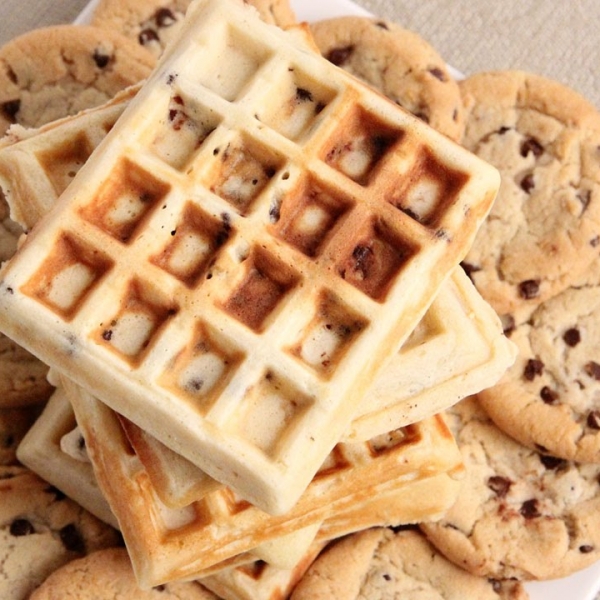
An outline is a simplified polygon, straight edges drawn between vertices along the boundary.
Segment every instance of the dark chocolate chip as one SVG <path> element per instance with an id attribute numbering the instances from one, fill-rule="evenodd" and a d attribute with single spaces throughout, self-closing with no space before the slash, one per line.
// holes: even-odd
<path id="1" fill-rule="evenodd" d="M 488 487 L 500 498 L 504 498 L 508 493 L 512 484 L 510 480 L 504 477 L 498 476 L 491 476 L 487 482 Z"/>
<path id="2" fill-rule="evenodd" d="M 274 200 L 271 204 L 269 210 L 269 217 L 271 222 L 276 223 L 278 222 L 281 216 L 281 203 Z"/>
<path id="3" fill-rule="evenodd" d="M 222 219 L 221 226 L 215 237 L 215 245 L 218 247 L 222 246 L 229 238 L 231 231 L 231 226 L 230 215 L 227 213 L 222 213 L 221 218 Z"/>
<path id="4" fill-rule="evenodd" d="M 581 334 L 577 328 L 569 328 L 563 335 L 563 339 L 568 346 L 573 347 L 580 343 L 581 339 Z"/>
<path id="5" fill-rule="evenodd" d="M 535 187 L 535 183 L 533 173 L 528 173 L 530 174 L 525 175 L 521 181 L 520 186 L 528 195 Z"/>
<path id="6" fill-rule="evenodd" d="M 533 381 L 535 377 L 541 375 L 543 371 L 544 364 L 541 360 L 537 359 L 529 359 L 526 364 L 524 370 L 523 377 L 528 381 Z"/>
<path id="7" fill-rule="evenodd" d="M 531 519 L 536 518 L 541 516 L 538 507 L 538 499 L 532 499 L 524 502 L 523 503 L 520 510 L 521 515 L 526 519 Z"/>
<path id="8" fill-rule="evenodd" d="M 19 518 L 14 520 L 11 524 L 9 530 L 11 535 L 16 537 L 20 537 L 32 534 L 35 532 L 33 525 L 29 520 L 23 518 Z"/>
<path id="9" fill-rule="evenodd" d="M 591 429 L 600 430 L 600 411 L 596 410 L 589 412 L 587 419 L 587 424 Z"/>
<path id="10" fill-rule="evenodd" d="M 19 98 L 11 101 L 4 102 L 1 106 L 1 110 L 4 115 L 10 122 L 16 122 L 16 117 L 20 109 L 21 102 Z"/>
<path id="11" fill-rule="evenodd" d="M 521 156 L 525 157 L 531 152 L 536 158 L 542 155 L 544 151 L 543 147 L 539 141 L 532 137 L 522 141 L 520 149 Z"/>
<path id="12" fill-rule="evenodd" d="M 524 299 L 531 299 L 535 298 L 539 296 L 540 286 L 540 280 L 527 280 L 520 283 L 518 287 L 519 292 L 519 296 Z"/>
<path id="13" fill-rule="evenodd" d="M 596 380 L 600 381 L 600 364 L 594 361 L 589 361 L 585 366 L 585 370 L 586 374 Z"/>
<path id="14" fill-rule="evenodd" d="M 176 22 L 176 18 L 172 11 L 166 8 L 162 8 L 157 10 L 154 16 L 156 24 L 159 28 L 163 28 L 171 26 Z"/>
<path id="15" fill-rule="evenodd" d="M 590 553 L 594 551 L 595 547 L 592 545 L 586 544 L 579 546 L 579 551 L 584 554 Z"/>
<path id="16" fill-rule="evenodd" d="M 369 274 L 369 264 L 372 259 L 373 251 L 368 247 L 360 244 L 355 247 L 353 251 L 352 256 L 354 260 L 354 270 L 361 273 L 363 278 L 367 278 Z"/>
<path id="17" fill-rule="evenodd" d="M 544 403 L 550 405 L 558 404 L 559 394 L 548 386 L 544 386 L 540 391 L 540 396 Z"/>
<path id="18" fill-rule="evenodd" d="M 81 534 L 75 524 L 72 523 L 65 526 L 59 531 L 59 536 L 63 545 L 68 550 L 80 554 L 85 554 L 86 549 L 84 540 Z"/>
<path id="19" fill-rule="evenodd" d="M 152 29 L 147 28 L 141 31 L 138 36 L 138 42 L 143 46 L 148 44 L 152 42 L 158 42 L 159 38 L 158 34 Z"/>
<path id="20" fill-rule="evenodd" d="M 355 45 L 348 45 L 350 46 L 341 47 L 332 49 L 325 58 L 335 65 L 339 66 L 344 64 L 350 57 L 353 53 L 355 49 Z"/>
<path id="21" fill-rule="evenodd" d="M 446 74 L 442 68 L 438 67 L 433 67 L 429 69 L 429 73 L 435 77 L 437 79 L 442 82 L 446 82 L 447 80 Z"/>
<path id="22" fill-rule="evenodd" d="M 299 102 L 311 102 L 313 101 L 313 97 L 312 93 L 308 90 L 304 88 L 297 88 L 296 91 L 296 100 Z"/>
<path id="23" fill-rule="evenodd" d="M 102 333 L 102 338 L 106 341 L 111 341 L 113 331 L 109 329 L 108 330 L 104 330 Z"/>
<path id="24" fill-rule="evenodd" d="M 49 486 L 45 491 L 50 494 L 53 494 L 55 498 L 53 499 L 56 501 L 61 501 L 66 499 L 66 495 L 60 490 L 54 486 Z"/>
<path id="25" fill-rule="evenodd" d="M 100 50 L 96 48 L 93 55 L 93 59 L 98 68 L 103 69 L 109 64 L 111 57 Z"/>
<path id="26" fill-rule="evenodd" d="M 512 128 L 507 126 L 503 126 L 499 128 L 498 133 L 499 135 L 503 135 L 512 129 Z"/>
<path id="27" fill-rule="evenodd" d="M 565 467 L 568 463 L 563 459 L 549 455 L 541 454 L 540 456 L 540 460 L 544 467 L 549 470 L 558 470 Z"/>
<path id="28" fill-rule="evenodd" d="M 385 30 L 389 30 L 389 28 L 386 22 L 382 21 L 378 21 L 374 24 L 378 27 Z"/>
<path id="29" fill-rule="evenodd" d="M 461 265 L 463 269 L 469 278 L 472 279 L 472 274 L 482 270 L 480 266 L 469 263 L 462 261 Z"/>

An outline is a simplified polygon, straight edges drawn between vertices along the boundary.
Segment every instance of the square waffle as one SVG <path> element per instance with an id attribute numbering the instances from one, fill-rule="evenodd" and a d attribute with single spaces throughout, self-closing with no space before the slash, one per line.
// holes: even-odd
<path id="1" fill-rule="evenodd" d="M 441 474 L 415 482 L 394 494 L 378 496 L 347 512 L 333 516 L 325 521 L 313 543 L 293 567 L 282 568 L 260 561 L 256 561 L 225 568 L 213 574 L 202 577 L 199 581 L 206 587 L 225 600 L 285 600 L 316 557 L 329 541 L 360 530 L 390 523 L 389 516 L 394 513 L 412 517 L 411 522 L 435 519 L 434 514 L 441 516 L 451 505 L 458 492 L 458 482 L 447 474 Z M 423 511 L 420 516 L 416 513 L 419 509 Z"/>
<path id="2" fill-rule="evenodd" d="M 275 516 L 266 513 L 246 502 L 229 489 L 219 490 L 208 494 L 201 500 L 181 509 L 171 510 L 159 501 L 145 470 L 131 447 L 114 411 L 68 380 L 62 380 L 75 410 L 99 484 L 119 522 L 140 585 L 147 587 L 177 579 L 195 579 L 210 574 L 233 560 L 248 559 L 248 551 L 260 545 L 316 523 L 323 523 L 317 539 L 350 532 L 365 526 L 411 522 L 437 517 L 455 501 L 463 471 L 460 453 L 443 420 L 439 416 L 366 443 L 338 444 L 300 499 L 287 514 Z M 425 504 L 414 497 L 428 491 Z M 322 530 L 330 520 L 329 530 Z"/>
<path id="3" fill-rule="evenodd" d="M 466 252 L 498 189 L 497 171 L 315 54 L 284 32 L 261 22 L 253 11 L 229 0 L 197 0 L 189 9 L 181 36 L 56 204 L 3 269 L 0 285 L 0 326 L 4 332 L 256 506 L 276 515 L 292 508 L 346 428 L 371 381 L 412 332 L 441 285 Z"/>
<path id="4" fill-rule="evenodd" d="M 46 405 L 42 413 L 18 447 L 18 458 L 22 463 L 99 518 L 114 527 L 119 528 L 117 520 L 100 490 L 90 461 L 85 448 L 81 446 L 82 436 L 76 421 L 72 407 L 58 377 L 53 377 L 53 383 L 57 384 L 56 390 Z M 243 563 L 259 559 L 284 568 L 295 564 L 307 550 L 316 535 L 318 527 L 311 527 L 306 531 L 293 532 L 299 539 L 295 540 L 292 535 L 284 536 L 271 542 L 263 548 L 258 547 L 249 552 L 247 556 L 234 558 Z"/>
<path id="5" fill-rule="evenodd" d="M 361 402 L 352 423 L 344 435 L 345 440 L 366 440 L 386 431 L 424 419 L 448 407 L 456 401 L 494 384 L 514 359 L 515 347 L 502 334 L 501 322 L 461 271 L 457 269 L 442 287 L 428 311 L 398 353 L 378 375 Z M 13 216 L 26 230 L 30 230 L 55 202 L 95 147 L 110 129 L 133 95 L 134 90 L 130 90 L 107 105 L 89 110 L 33 131 L 14 126 L 0 148 L 0 186 L 11 207 Z M 156 489 L 163 491 L 162 499 L 168 504 L 189 503 L 189 494 L 198 493 L 195 484 L 208 479 L 205 475 L 197 475 L 201 479 L 195 483 L 188 470 L 185 477 L 178 476 L 177 471 L 166 468 Z M 166 459 L 155 454 L 153 459 L 157 467 Z"/>
<path id="6" fill-rule="evenodd" d="M 20 462 L 61 491 L 95 516 L 114 527 L 118 527 L 117 521 L 106 500 L 100 490 L 90 462 L 82 459 L 65 450 L 61 442 L 76 430 L 77 425 L 73 411 L 64 390 L 58 387 L 47 403 L 42 413 L 17 447 L 17 457 Z"/>

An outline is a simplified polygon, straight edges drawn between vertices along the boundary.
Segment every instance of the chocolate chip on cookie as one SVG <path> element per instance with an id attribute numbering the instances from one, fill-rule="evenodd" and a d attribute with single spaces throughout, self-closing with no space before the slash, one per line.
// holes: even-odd
<path id="1" fill-rule="evenodd" d="M 502 580 L 514 578 L 522 581 L 563 577 L 582 569 L 600 558 L 600 465 L 563 460 L 539 449 L 526 447 L 500 430 L 489 417 L 475 398 L 469 397 L 447 411 L 450 427 L 456 437 L 465 465 L 466 477 L 455 505 L 437 522 L 420 525 L 432 544 L 457 565 L 478 576 Z"/>
<path id="2" fill-rule="evenodd" d="M 33 30 L 13 39 L 0 48 L 0 130 L 5 131 L 11 124 L 16 123 L 29 127 L 36 127 L 93 106 L 99 105 L 110 99 L 119 91 L 147 77 L 155 63 L 154 57 L 138 45 L 118 33 L 87 26 L 57 25 Z"/>
<path id="3" fill-rule="evenodd" d="M 492 210 L 465 259 L 464 265 L 477 288 L 501 317 L 512 315 L 520 322 L 539 304 L 569 286 L 596 258 L 600 229 L 600 111 L 573 90 L 547 78 L 520 71 L 495 71 L 476 74 L 459 83 L 467 116 L 463 145 L 499 169 L 503 180 Z"/>
<path id="4" fill-rule="evenodd" d="M 324 20 L 311 24 L 311 30 L 319 50 L 328 60 L 353 74 L 381 92 L 400 105 L 452 139 L 459 140 L 463 134 L 464 117 L 461 97 L 457 82 L 452 77 L 444 61 L 433 47 L 416 33 L 404 29 L 393 22 L 357 16 L 346 16 Z"/>

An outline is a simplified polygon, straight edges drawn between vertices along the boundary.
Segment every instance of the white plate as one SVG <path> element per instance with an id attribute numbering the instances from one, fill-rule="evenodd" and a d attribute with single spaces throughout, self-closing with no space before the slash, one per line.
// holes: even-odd
<path id="1" fill-rule="evenodd" d="M 566 578 L 544 582 L 533 582 L 525 585 L 531 600 L 595 600 L 600 591 L 600 563 L 596 563 L 588 568 Z M 311 21 L 351 14 L 356 15 L 370 16 L 370 13 L 350 0 L 289 0 L 298 18 L 307 21 Z M 91 0 L 76 20 L 77 24 L 88 22 L 93 9 L 99 0 Z M 460 78 L 461 72 L 450 66 L 454 75 Z"/>

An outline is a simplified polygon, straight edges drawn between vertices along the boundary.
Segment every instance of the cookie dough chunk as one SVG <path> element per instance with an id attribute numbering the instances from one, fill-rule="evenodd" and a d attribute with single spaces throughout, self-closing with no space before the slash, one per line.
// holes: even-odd
<path id="1" fill-rule="evenodd" d="M 94 517 L 47 483 L 26 469 L 1 467 L 0 474 L 0 597 L 4 600 L 25 600 L 33 590 L 55 570 L 70 561 L 97 550 L 119 544 L 121 538 L 117 532 Z"/>
<path id="2" fill-rule="evenodd" d="M 466 469 L 466 478 L 456 503 L 439 522 L 421 525 L 429 540 L 449 559 L 474 574 L 493 579 L 545 580 L 567 576 L 600 559 L 600 465 L 565 461 L 525 447 L 505 434 L 496 426 L 473 398 L 467 398 L 448 411 L 449 421 L 462 453 Z"/>
<path id="3" fill-rule="evenodd" d="M 448 561 L 416 530 L 404 530 L 395 532 L 390 529 L 379 528 L 362 531 L 346 538 L 328 548 L 313 564 L 296 588 L 290 600 L 325 600 L 331 598 L 338 600 L 376 600 L 398 598 L 410 600 L 462 600 L 466 598 L 476 598 L 480 600 L 526 600 L 528 595 L 520 583 L 495 581 L 475 576 Z"/>
<path id="4" fill-rule="evenodd" d="M 481 293 L 507 322 L 519 321 L 541 302 L 568 287 L 588 266 L 597 255 L 600 242 L 600 114 L 593 105 L 574 91 L 552 80 L 520 71 L 498 71 L 477 74 L 460 83 L 466 110 L 466 127 L 463 145 L 498 168 L 502 177 L 500 191 L 488 219 L 482 226 L 464 265 Z"/>
<path id="5" fill-rule="evenodd" d="M 484 408 L 501 429 L 524 444 L 564 459 L 600 463 L 600 258 L 580 282 L 540 305 L 530 319 L 516 328 L 510 337 L 518 345 L 518 358 L 498 384 L 482 392 L 479 397 Z"/>
<path id="6" fill-rule="evenodd" d="M 30 127 L 36 127 L 54 120 L 103 103 L 110 99 L 119 91 L 147 77 L 155 63 L 154 57 L 145 49 L 118 33 L 88 26 L 58 25 L 33 30 L 10 41 L 0 48 L 0 132 L 4 132 L 13 122 Z"/>
<path id="7" fill-rule="evenodd" d="M 171 583 L 147 590 L 142 590 L 138 586 L 125 548 L 112 548 L 98 551 L 83 558 L 75 560 L 59 569 L 47 578 L 42 585 L 38 587 L 28 600 L 219 600 L 216 596 L 195 582 Z"/>
<path id="8" fill-rule="evenodd" d="M 127 37 L 135 41 L 156 56 L 161 54 L 170 41 L 177 38 L 185 14 L 191 0 L 101 0 L 92 15 L 92 25 L 109 30 L 119 31 Z M 289 27 L 297 22 L 288 0 L 244 0 L 256 7 L 261 17 L 265 22 L 283 27 Z"/>
<path id="9" fill-rule="evenodd" d="M 436 129 L 455 140 L 461 140 L 464 126 L 464 112 L 459 88 L 438 52 L 425 40 L 415 33 L 404 29 L 397 24 L 387 21 L 356 16 L 346 16 L 321 21 L 311 24 L 311 31 L 321 52 L 327 59 L 361 79 L 407 110 L 423 119 Z"/>

